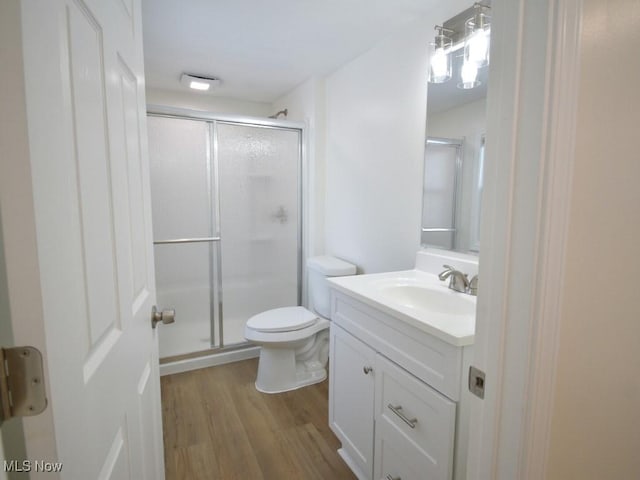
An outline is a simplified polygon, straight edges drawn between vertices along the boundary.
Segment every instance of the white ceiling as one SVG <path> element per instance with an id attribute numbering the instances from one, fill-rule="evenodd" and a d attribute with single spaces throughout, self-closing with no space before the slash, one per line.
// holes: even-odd
<path id="1" fill-rule="evenodd" d="M 179 79 L 182 72 L 220 77 L 223 84 L 212 94 L 222 96 L 256 101 L 271 102 L 313 75 L 326 75 L 370 48 L 383 37 L 424 15 L 440 0 L 142 0 L 146 81 L 148 87 L 175 90 L 182 90 Z"/>

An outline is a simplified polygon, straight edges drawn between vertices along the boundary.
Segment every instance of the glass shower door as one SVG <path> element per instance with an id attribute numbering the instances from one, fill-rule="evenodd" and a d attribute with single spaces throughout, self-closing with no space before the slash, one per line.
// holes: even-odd
<path id="1" fill-rule="evenodd" d="M 159 328 L 160 357 L 170 357 L 210 349 L 215 343 L 212 328 L 215 319 L 216 293 L 214 286 L 216 262 L 214 201 L 215 195 L 211 157 L 210 122 L 158 116 L 149 116 L 148 123 L 154 245 L 157 294 L 157 305 L 170 305 L 176 308 L 177 322 L 168 328 Z"/>
<path id="2" fill-rule="evenodd" d="M 301 134 L 299 130 L 220 122 L 216 122 L 214 140 L 218 177 L 221 244 L 222 330 L 221 334 L 224 346 L 244 342 L 244 325 L 249 317 L 271 308 L 298 305 L 300 301 L 300 259 L 301 255 L 300 202 Z"/>

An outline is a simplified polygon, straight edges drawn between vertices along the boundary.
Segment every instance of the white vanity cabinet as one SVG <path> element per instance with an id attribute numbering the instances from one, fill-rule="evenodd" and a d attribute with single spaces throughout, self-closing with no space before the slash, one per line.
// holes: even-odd
<path id="1" fill-rule="evenodd" d="M 462 373 L 469 347 L 451 345 L 355 298 L 335 290 L 332 294 L 332 311 L 329 389 L 329 424 L 343 445 L 339 453 L 360 480 L 450 480 L 454 478 L 464 478 L 466 457 L 466 435 L 465 416 L 461 410 L 461 400 L 466 394 L 461 387 Z"/>

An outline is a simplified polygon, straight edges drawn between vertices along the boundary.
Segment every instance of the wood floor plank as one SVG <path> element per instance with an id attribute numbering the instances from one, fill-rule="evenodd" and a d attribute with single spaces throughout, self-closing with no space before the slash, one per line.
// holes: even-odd
<path id="1" fill-rule="evenodd" d="M 313 424 L 309 423 L 297 427 L 291 431 L 286 432 L 285 438 L 288 450 L 292 452 L 302 468 L 302 475 L 298 478 L 303 478 L 311 480 L 337 479 L 344 478 L 344 479 L 353 478 L 350 470 L 342 460 L 336 453 L 336 450 L 329 447 Z"/>
<path id="2" fill-rule="evenodd" d="M 260 467 L 245 430 L 240 416 L 232 399 L 229 386 L 225 381 L 224 371 L 221 366 L 197 371 L 200 390 L 205 408 L 205 417 L 201 420 L 209 426 L 209 442 L 212 448 L 212 454 L 217 457 L 219 472 L 219 478 L 244 480 L 249 478 L 259 480 L 263 478 Z"/>
<path id="3" fill-rule="evenodd" d="M 206 441 L 209 435 L 208 430 L 202 422 L 204 414 L 204 405 L 202 404 L 194 376 L 183 374 L 177 374 L 169 381 L 163 383 L 162 398 L 166 399 L 162 403 L 164 424 L 172 431 L 166 433 L 171 433 L 170 438 L 172 442 L 168 447 L 185 447 L 202 443 Z"/>
<path id="4" fill-rule="evenodd" d="M 209 444 L 203 443 L 204 444 L 193 445 L 186 447 L 178 447 L 173 452 L 173 461 L 172 472 L 173 478 L 179 478 L 193 480 L 208 480 L 214 478 L 219 478 L 219 470 L 215 456 L 211 455 L 211 448 Z M 165 478 L 169 478 L 168 471 Z"/>
<path id="5" fill-rule="evenodd" d="M 166 471 L 166 480 L 200 479 L 241 480 L 352 480 L 356 478 L 338 455 L 339 442 L 328 426 L 328 392 L 327 381 L 294 391 L 271 395 L 258 392 L 254 385 L 257 369 L 257 358 L 245 361 L 163 377 L 161 383 Z"/>

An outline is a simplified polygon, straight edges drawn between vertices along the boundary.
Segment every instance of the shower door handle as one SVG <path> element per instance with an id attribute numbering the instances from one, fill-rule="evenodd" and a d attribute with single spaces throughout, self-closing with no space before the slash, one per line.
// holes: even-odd
<path id="1" fill-rule="evenodd" d="M 158 323 L 166 324 L 170 324 L 175 322 L 175 309 L 167 309 L 160 311 L 157 310 L 156 306 L 152 306 L 152 313 L 151 320 L 152 328 L 155 329 Z"/>

